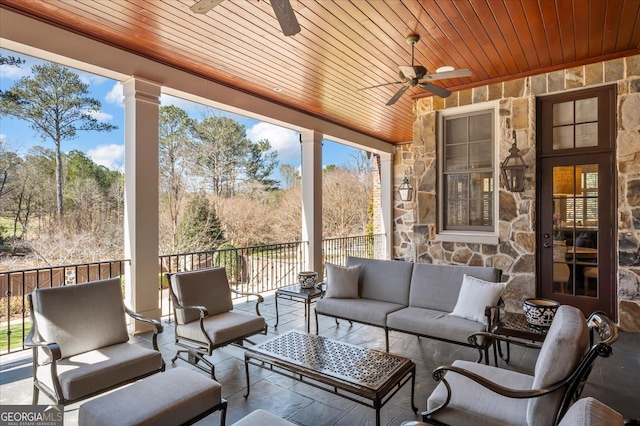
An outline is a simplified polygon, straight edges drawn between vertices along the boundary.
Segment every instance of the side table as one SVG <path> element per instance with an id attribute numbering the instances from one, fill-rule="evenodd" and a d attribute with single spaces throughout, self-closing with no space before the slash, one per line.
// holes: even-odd
<path id="1" fill-rule="evenodd" d="M 536 348 L 540 348 L 547 334 L 548 328 L 532 326 L 527 322 L 524 314 L 507 312 L 492 329 L 491 333 L 512 338 L 506 344 L 506 359 L 503 355 L 500 341 L 494 342 L 494 345 L 497 345 L 497 350 L 501 358 L 508 364 L 510 356 L 510 343 L 518 344 L 524 346 Z M 494 346 L 494 353 L 495 363 L 497 367 L 497 357 Z"/>
<path id="2" fill-rule="evenodd" d="M 311 303 L 316 299 L 322 296 L 324 292 L 324 283 L 320 282 L 314 288 L 306 289 L 303 288 L 298 284 L 278 288 L 275 293 L 276 324 L 273 328 L 277 328 L 279 320 L 278 303 L 278 298 L 284 298 L 298 302 L 304 303 L 306 323 L 306 332 L 310 333 L 310 313 Z"/>

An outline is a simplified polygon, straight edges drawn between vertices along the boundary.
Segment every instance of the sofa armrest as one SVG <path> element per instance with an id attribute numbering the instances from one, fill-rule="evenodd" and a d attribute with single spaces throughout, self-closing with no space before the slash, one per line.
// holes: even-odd
<path id="1" fill-rule="evenodd" d="M 241 296 L 252 296 L 257 297 L 256 306 L 256 314 L 261 317 L 261 314 L 259 310 L 259 304 L 263 302 L 264 302 L 264 297 L 257 293 L 247 292 L 243 292 L 230 288 L 231 292 Z"/>
<path id="2" fill-rule="evenodd" d="M 485 315 L 487 322 L 487 327 L 485 331 L 491 331 L 494 325 L 496 325 L 500 320 L 500 310 L 505 308 L 505 304 L 502 298 L 500 298 L 496 305 L 485 306 Z"/>

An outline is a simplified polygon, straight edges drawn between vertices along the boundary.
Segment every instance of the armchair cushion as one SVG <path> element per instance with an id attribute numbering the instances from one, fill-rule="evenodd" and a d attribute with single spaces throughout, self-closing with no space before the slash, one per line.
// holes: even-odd
<path id="1" fill-rule="evenodd" d="M 247 313 L 236 311 L 231 311 L 208 317 L 203 320 L 203 325 L 205 332 L 209 337 L 215 347 L 229 343 L 243 337 L 262 332 L 265 328 L 265 318 Z M 183 324 L 176 324 L 176 336 L 200 342 L 206 342 L 207 340 L 200 327 L 200 321 Z"/>
<path id="2" fill-rule="evenodd" d="M 495 306 L 500 298 L 506 286 L 506 283 L 498 283 L 486 281 L 464 274 L 460 290 L 456 304 L 450 315 L 486 324 L 485 307 L 490 306 Z"/>
<path id="3" fill-rule="evenodd" d="M 358 281 L 361 265 L 357 265 L 346 267 L 329 263 L 326 263 L 327 278 L 327 286 L 324 298 L 359 298 L 358 285 Z"/>
<path id="4" fill-rule="evenodd" d="M 37 289 L 31 294 L 34 314 L 33 320 L 37 323 L 38 340 L 57 343 L 60 347 L 63 359 L 104 347 L 126 342 L 129 338 L 126 326 L 124 306 L 120 278 L 112 278 L 89 283 L 58 287 Z M 38 361 L 42 364 L 50 361 L 42 352 Z"/>
<path id="5" fill-rule="evenodd" d="M 160 370 L 163 364 L 161 352 L 128 343 L 122 343 L 75 355 L 57 362 L 57 370 L 64 399 L 71 400 L 80 398 L 129 380 L 133 378 L 143 376 Z M 52 389 L 54 388 L 51 377 L 50 364 L 37 368 L 37 379 Z"/>
<path id="6" fill-rule="evenodd" d="M 437 420 L 450 425 L 514 425 L 525 425 L 528 399 L 514 399 L 502 396 L 487 389 L 475 382 L 455 372 L 447 372 L 446 378 L 453 390 L 450 402 L 446 409 L 438 413 Z M 509 370 L 497 368 L 483 364 L 458 360 L 451 365 L 470 371 L 488 379 L 497 384 L 513 389 L 529 390 L 533 383 L 533 377 L 528 375 Z M 444 404 L 448 395 L 444 383 L 440 383 L 428 399 L 427 404 L 428 411 Z M 536 424 L 554 424 L 541 422 Z"/>
<path id="7" fill-rule="evenodd" d="M 567 305 L 563 305 L 558 308 L 541 349 L 535 366 L 534 375 L 533 389 L 540 389 L 551 385 L 560 381 L 569 375 L 578 365 L 589 349 L 589 332 L 587 323 L 583 314 L 579 309 Z M 564 390 L 560 389 L 550 394 L 530 400 L 527 412 L 527 418 L 530 424 L 552 424 L 554 420 L 563 395 Z"/>
<path id="8" fill-rule="evenodd" d="M 171 286 L 181 306 L 191 306 L 198 305 L 205 306 L 210 316 L 230 311 L 233 309 L 231 294 L 225 269 L 221 267 L 217 267 L 179 273 L 171 276 Z M 176 310 L 177 323 L 186 324 L 200 319 L 200 312 L 192 308 L 187 310 Z"/>
<path id="9" fill-rule="evenodd" d="M 591 397 L 587 397 L 579 400 L 571 406 L 560 422 L 558 426 L 623 426 L 624 422 L 622 415 L 599 401 Z"/>

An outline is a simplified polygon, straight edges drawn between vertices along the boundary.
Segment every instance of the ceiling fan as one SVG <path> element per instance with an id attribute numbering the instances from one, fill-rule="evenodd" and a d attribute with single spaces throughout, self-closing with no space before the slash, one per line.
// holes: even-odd
<path id="1" fill-rule="evenodd" d="M 426 68 L 422 66 L 414 64 L 414 55 L 415 43 L 420 39 L 419 35 L 413 34 L 406 38 L 407 43 L 411 44 L 411 66 L 400 66 L 399 76 L 401 81 L 390 82 L 359 89 L 364 90 L 394 84 L 404 84 L 385 105 L 389 106 L 392 105 L 411 87 L 417 86 L 422 89 L 441 97 L 445 98 L 451 95 L 450 91 L 439 86 L 433 85 L 430 81 L 453 78 L 463 77 L 467 77 L 472 74 L 468 69 L 464 69 L 445 71 L 428 74 Z"/>
<path id="2" fill-rule="evenodd" d="M 278 21 L 285 36 L 291 36 L 296 34 L 301 31 L 301 29 L 289 0 L 270 0 L 270 2 Z M 195 13 L 202 14 L 206 13 L 224 1 L 225 0 L 199 0 L 189 8 Z"/>

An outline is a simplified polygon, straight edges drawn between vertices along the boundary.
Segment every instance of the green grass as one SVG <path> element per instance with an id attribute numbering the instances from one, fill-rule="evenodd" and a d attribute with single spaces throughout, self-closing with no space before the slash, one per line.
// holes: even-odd
<path id="1" fill-rule="evenodd" d="M 25 324 L 25 336 L 22 335 L 22 323 L 16 323 L 11 325 L 10 346 L 12 351 L 17 350 L 22 348 L 22 344 L 26 336 L 30 332 L 31 324 L 28 320 Z M 7 326 L 0 326 L 0 353 L 7 352 L 8 348 L 7 339 Z"/>

